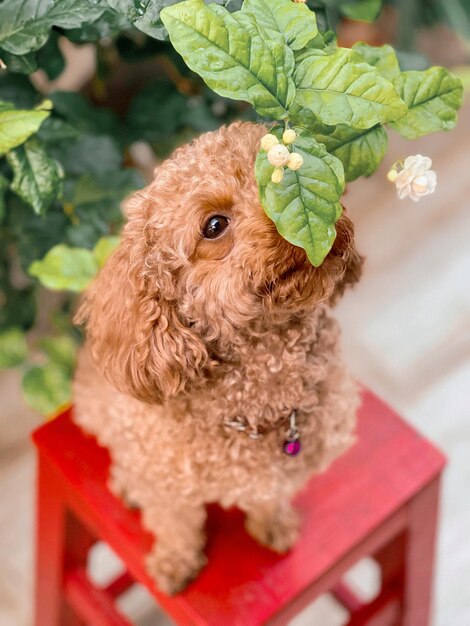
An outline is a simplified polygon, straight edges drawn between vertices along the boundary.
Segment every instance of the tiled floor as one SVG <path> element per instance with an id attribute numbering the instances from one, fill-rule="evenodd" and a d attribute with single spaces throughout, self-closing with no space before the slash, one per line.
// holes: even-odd
<path id="1" fill-rule="evenodd" d="M 470 103 L 466 104 L 457 130 L 450 134 L 439 134 L 412 144 L 393 136 L 387 162 L 375 176 L 365 182 L 351 186 L 345 201 L 356 224 L 360 248 L 368 257 L 365 275 L 357 289 L 346 297 L 337 310 L 344 332 L 344 346 L 347 359 L 356 375 L 398 409 L 418 428 L 441 446 L 449 458 L 444 489 L 436 593 L 435 626 L 468 626 L 470 622 L 470 596 L 468 582 L 470 571 L 470 447 L 470 280 L 470 180 L 468 143 L 470 138 Z M 34 463 L 26 434 L 39 419 L 24 408 L 18 398 L 15 374 L 10 373 L 0 376 L 0 492 L 0 626 L 27 626 L 31 625 L 32 527 Z M 397 201 L 393 187 L 384 180 L 387 168 L 394 160 L 418 152 L 432 156 L 439 180 L 437 193 L 418 204 Z M 295 626 L 335 626 L 341 623 L 342 615 L 326 598 L 321 603 L 295 620 Z M 169 622 L 146 610 L 149 601 L 139 592 L 126 602 L 133 611 L 140 611 L 142 624 L 163 626 Z M 109 557 L 97 555 L 97 572 L 109 566 Z"/>

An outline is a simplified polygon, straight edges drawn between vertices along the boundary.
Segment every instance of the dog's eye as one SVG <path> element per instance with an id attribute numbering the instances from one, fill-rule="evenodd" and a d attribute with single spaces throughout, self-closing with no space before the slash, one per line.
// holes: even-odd
<path id="1" fill-rule="evenodd" d="M 214 239 L 218 237 L 225 231 L 229 224 L 229 219 L 226 217 L 221 215 L 217 215 L 210 218 L 206 223 L 203 229 L 203 234 L 204 238 L 209 239 Z"/>

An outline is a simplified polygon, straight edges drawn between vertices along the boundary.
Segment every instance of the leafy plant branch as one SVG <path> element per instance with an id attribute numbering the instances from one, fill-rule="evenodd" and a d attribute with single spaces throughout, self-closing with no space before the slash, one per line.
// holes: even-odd
<path id="1" fill-rule="evenodd" d="M 201 0 L 187 0 L 162 9 L 161 18 L 167 29 L 172 43 L 191 69 L 199 74 L 210 88 L 223 96 L 248 101 L 261 117 L 300 127 L 299 138 L 291 147 L 303 155 L 306 166 L 283 177 L 273 176 L 275 165 L 270 163 L 266 151 L 260 150 L 256 170 L 261 202 L 265 211 L 275 223 L 281 235 L 293 244 L 304 248 L 313 265 L 320 265 L 332 247 L 335 237 L 334 225 L 341 213 L 340 200 L 344 185 L 338 185 L 338 180 L 351 180 L 373 173 L 384 157 L 387 141 L 383 126 L 388 125 L 408 138 L 416 138 L 432 132 L 454 127 L 462 96 L 462 84 L 444 68 L 435 67 L 423 72 L 401 72 L 393 49 L 389 46 L 375 48 L 361 42 L 352 49 L 337 47 L 331 37 L 327 39 L 318 31 L 315 15 L 304 4 L 283 0 L 245 0 L 240 10 L 232 13 L 220 6 L 205 3 Z M 314 189 L 320 186 L 328 191 L 323 199 Z M 326 195 L 333 205 L 325 211 Z M 342 173 L 333 179 L 329 174 L 332 170 Z M 325 167 L 317 167 L 319 158 Z"/>
<path id="2" fill-rule="evenodd" d="M 283 0 L 151 0 L 43 0 L 40 4 L 33 0 L 1 0 L 0 5 L 0 58 L 6 68 L 0 73 L 0 367 L 18 367 L 22 370 L 24 394 L 31 405 L 48 414 L 70 398 L 70 377 L 79 336 L 70 323 L 74 295 L 86 287 L 117 244 L 123 218 L 118 205 L 126 195 L 144 184 L 142 176 L 129 164 L 129 147 L 136 141 L 148 142 L 159 157 L 163 157 L 178 143 L 237 118 L 264 120 L 289 165 L 273 165 L 266 149 L 260 147 L 255 170 L 261 204 L 284 238 L 305 249 L 312 264 L 320 265 L 333 245 L 345 183 L 374 173 L 386 153 L 389 128 L 410 139 L 454 126 L 462 95 L 461 83 L 444 68 L 402 72 L 392 46 L 373 47 L 361 42 L 349 49 L 338 46 L 333 32 L 329 28 L 341 14 L 354 19 L 374 20 L 380 11 L 382 0 L 310 0 L 306 3 Z M 40 68 L 53 81 L 66 67 L 59 43 L 64 37 L 77 44 L 94 42 L 100 64 L 92 83 L 99 86 L 99 98 L 112 100 L 111 76 L 126 66 L 154 59 L 154 75 L 135 91 L 126 95 L 130 103 L 125 112 L 95 105 L 84 93 L 52 92 L 46 100 L 27 77 Z M 38 340 L 30 336 L 43 288 L 65 294 L 53 313 L 53 335 Z M 284 144 L 285 130 L 295 133 Z"/>

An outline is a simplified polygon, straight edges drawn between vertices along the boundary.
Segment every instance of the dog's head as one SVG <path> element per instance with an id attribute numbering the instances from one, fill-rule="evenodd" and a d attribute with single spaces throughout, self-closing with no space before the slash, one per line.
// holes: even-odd
<path id="1" fill-rule="evenodd" d="M 128 202 L 128 222 L 123 231 L 122 242 L 87 293 L 77 318 L 87 322 L 89 340 L 96 364 L 115 387 L 146 401 L 159 402 L 184 391 L 201 381 L 222 355 L 228 355 L 241 336 L 249 337 L 251 327 L 258 330 L 285 323 L 323 301 L 334 301 L 348 284 L 358 280 L 362 260 L 355 250 L 353 225 L 344 213 L 337 224 L 337 237 L 330 253 L 319 268 L 311 267 L 303 250 L 284 241 L 260 206 L 254 173 L 254 162 L 265 127 L 245 123 L 236 123 L 200 137 L 191 144 L 181 147 L 157 169 L 154 181 L 144 190 L 136 193 Z"/>

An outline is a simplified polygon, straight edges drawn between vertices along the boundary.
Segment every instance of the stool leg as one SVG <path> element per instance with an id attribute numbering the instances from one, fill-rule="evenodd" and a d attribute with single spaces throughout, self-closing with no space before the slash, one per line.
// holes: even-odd
<path id="1" fill-rule="evenodd" d="M 44 457 L 40 454 L 38 463 L 37 492 L 37 525 L 36 548 L 36 578 L 35 601 L 35 626 L 61 626 L 63 612 L 62 584 L 63 576 L 63 559 L 65 540 L 65 507 L 61 495 L 60 485 L 56 474 Z"/>
<path id="2" fill-rule="evenodd" d="M 403 626 L 429 626 L 431 619 L 435 547 L 438 511 L 440 478 L 436 478 L 410 502 L 409 521 L 406 544 L 405 565 L 405 578 Z"/>
<path id="3" fill-rule="evenodd" d="M 76 567 L 86 567 L 88 552 L 95 540 L 92 536 L 66 508 L 62 495 L 62 485 L 56 472 L 44 457 L 40 454 L 38 466 L 37 489 L 37 517 L 36 562 L 35 621 L 35 626 L 82 626 L 83 622 L 64 601 L 64 577 L 66 569 Z"/>
<path id="4" fill-rule="evenodd" d="M 391 624 L 389 620 L 388 626 L 403 626 L 403 602 L 405 579 L 405 554 L 406 538 L 405 533 L 401 533 L 393 539 L 374 554 L 374 558 L 380 566 L 382 583 L 380 596 L 392 593 L 397 599 L 395 604 Z"/>
<path id="5" fill-rule="evenodd" d="M 64 573 L 70 570 L 80 568 L 87 569 L 88 557 L 89 551 L 95 542 L 95 538 L 88 530 L 71 512 L 67 512 L 66 519 L 65 542 L 64 567 Z M 65 604 L 62 626 L 84 626 L 85 622 L 79 617 L 75 613 L 68 603 Z"/>

